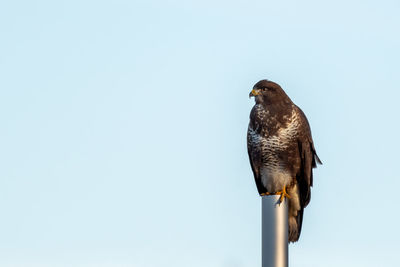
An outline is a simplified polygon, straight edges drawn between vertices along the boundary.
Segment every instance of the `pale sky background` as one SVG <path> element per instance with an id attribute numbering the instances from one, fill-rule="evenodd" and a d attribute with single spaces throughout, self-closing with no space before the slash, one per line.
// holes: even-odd
<path id="1" fill-rule="evenodd" d="M 290 267 L 336 266 L 369 267 L 398 265 L 400 215 L 398 206 L 399 164 L 400 5 L 399 1 L 144 1 L 1 1 L 0 6 L 0 167 L 0 267 L 62 267 L 73 266 L 126 267 L 248 267 L 261 266 L 261 201 L 257 193 L 247 156 L 246 135 L 249 113 L 254 102 L 247 97 L 254 83 L 264 78 L 278 82 L 309 118 L 316 148 L 324 164 L 316 170 L 311 202 L 305 211 L 302 235 L 298 243 L 290 246 Z"/>

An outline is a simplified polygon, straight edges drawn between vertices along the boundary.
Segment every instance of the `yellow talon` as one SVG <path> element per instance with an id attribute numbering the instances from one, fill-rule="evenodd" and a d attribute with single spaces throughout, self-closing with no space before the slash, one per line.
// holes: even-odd
<path id="1" fill-rule="evenodd" d="M 285 197 L 289 198 L 289 199 L 291 198 L 289 194 L 288 194 L 286 190 L 286 186 L 284 186 L 282 191 L 278 191 L 275 193 L 271 193 L 267 192 L 259 194 L 262 196 L 271 195 L 280 195 L 280 199 L 279 203 L 282 203 Z"/>
<path id="2" fill-rule="evenodd" d="M 289 199 L 291 198 L 289 194 L 288 194 L 286 190 L 286 186 L 284 186 L 282 191 L 275 192 L 277 193 L 275 194 L 280 195 L 280 203 L 282 203 L 285 197 L 289 198 Z"/>

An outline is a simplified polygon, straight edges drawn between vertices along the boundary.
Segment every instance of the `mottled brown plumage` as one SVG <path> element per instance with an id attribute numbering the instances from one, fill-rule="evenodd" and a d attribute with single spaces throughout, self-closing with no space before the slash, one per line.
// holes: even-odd
<path id="1" fill-rule="evenodd" d="M 254 96 L 256 103 L 251 112 L 247 140 L 249 157 L 259 195 L 267 193 L 273 194 L 285 188 L 290 196 L 288 200 L 289 210 L 289 241 L 293 242 L 297 241 L 300 235 L 302 225 L 303 211 L 310 201 L 313 178 L 312 168 L 316 167 L 317 162 L 322 164 L 317 155 L 314 147 L 309 124 L 305 115 L 290 99 L 279 85 L 271 81 L 261 80 L 254 86 L 250 96 Z"/>

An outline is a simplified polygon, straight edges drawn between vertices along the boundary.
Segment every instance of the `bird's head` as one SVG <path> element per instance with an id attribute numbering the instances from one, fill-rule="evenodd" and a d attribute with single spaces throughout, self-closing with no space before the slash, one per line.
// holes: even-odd
<path id="1" fill-rule="evenodd" d="M 252 90 L 249 95 L 249 97 L 250 97 L 254 96 L 255 98 L 256 103 L 272 104 L 277 103 L 290 102 L 289 98 L 280 86 L 276 83 L 265 79 L 260 81 L 255 84 Z"/>

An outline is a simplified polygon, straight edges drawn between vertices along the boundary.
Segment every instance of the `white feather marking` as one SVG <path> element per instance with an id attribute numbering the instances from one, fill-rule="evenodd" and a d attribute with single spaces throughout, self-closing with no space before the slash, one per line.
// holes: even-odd
<path id="1" fill-rule="evenodd" d="M 282 187 L 289 185 L 291 182 L 292 178 L 290 174 L 290 173 L 274 168 L 270 168 L 269 166 L 267 167 L 262 167 L 261 170 L 261 181 L 265 188 L 267 188 L 267 191 L 272 193 L 275 192 L 280 191 L 284 188 Z"/>
<path id="2" fill-rule="evenodd" d="M 293 178 L 290 173 L 287 172 L 282 164 L 277 152 L 287 149 L 296 137 L 300 124 L 297 112 L 293 109 L 289 122 L 285 128 L 280 128 L 274 136 L 263 136 L 257 133 L 255 129 L 249 128 L 249 133 L 254 144 L 261 147 L 261 152 L 263 165 L 261 169 L 261 180 L 264 186 L 267 188 L 268 192 L 272 192 L 281 191 L 284 186 L 288 186 L 291 182 Z M 260 104 L 257 110 L 261 116 L 265 116 L 267 114 Z"/>

